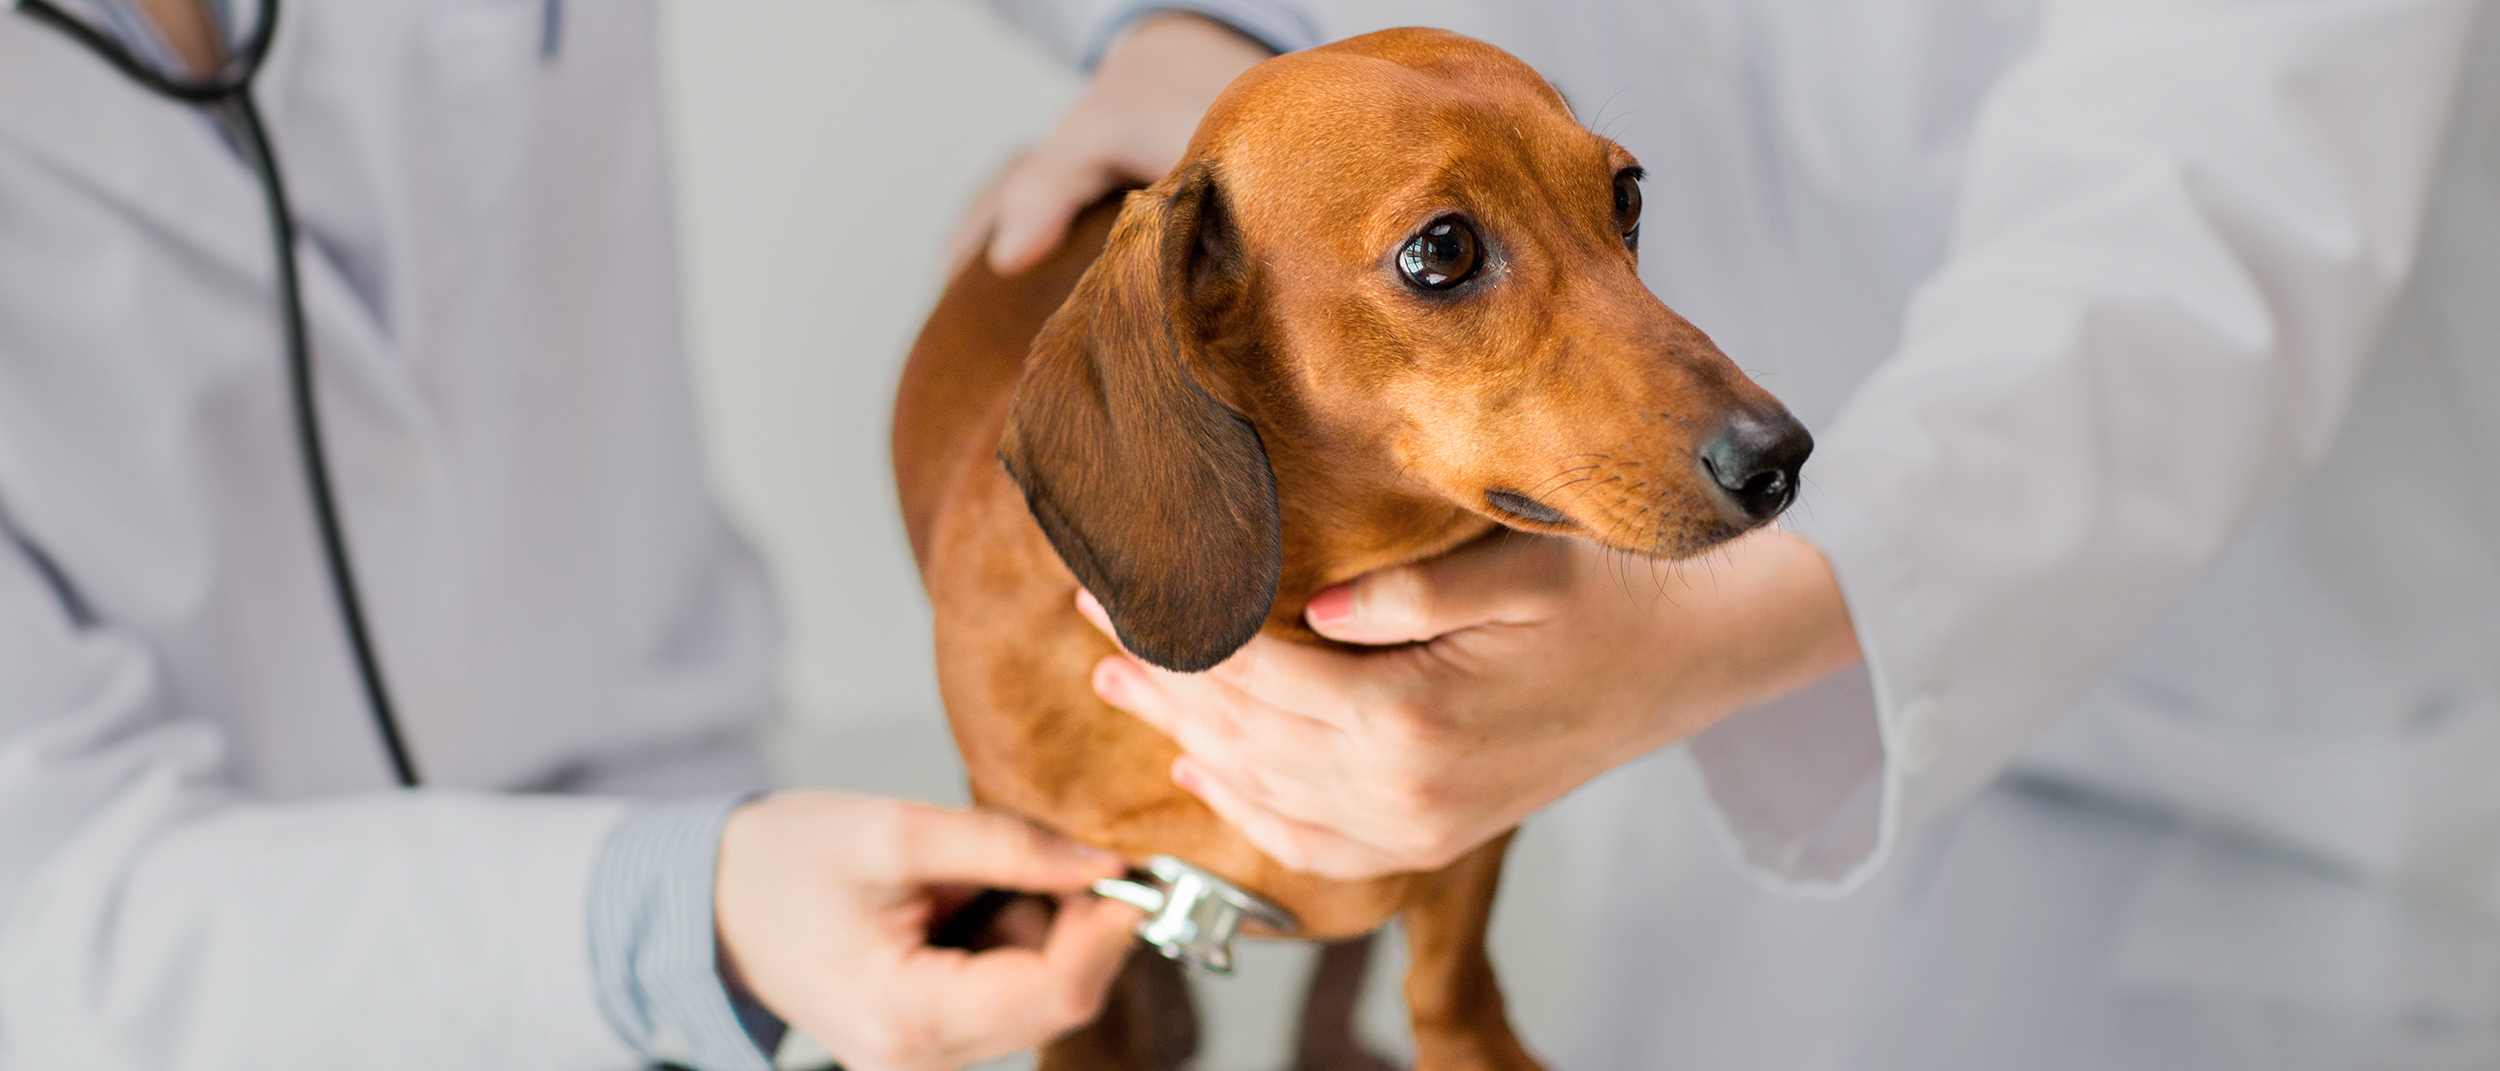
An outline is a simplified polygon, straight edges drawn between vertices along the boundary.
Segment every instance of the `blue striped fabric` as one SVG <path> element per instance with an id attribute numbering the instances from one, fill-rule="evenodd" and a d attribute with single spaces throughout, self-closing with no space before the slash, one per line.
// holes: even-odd
<path id="1" fill-rule="evenodd" d="M 784 1025 L 764 1009 L 747 1001 L 734 1001 L 719 977 L 712 898 L 720 837 L 729 814 L 749 797 L 720 796 L 640 804 L 628 811 L 606 837 L 590 870 L 587 911 L 593 976 L 602 1012 L 628 1045 L 652 1061 L 704 1071 L 769 1071 Z"/>
<path id="2" fill-rule="evenodd" d="M 1313 47 L 1321 43 L 1315 26 L 1294 6 L 1269 0 L 1142 0 L 1125 8 L 1096 28 L 1082 55 L 1082 67 L 1089 72 L 1121 32 L 1144 17 L 1163 11 L 1186 11 L 1210 17 L 1257 41 L 1278 54 Z"/>

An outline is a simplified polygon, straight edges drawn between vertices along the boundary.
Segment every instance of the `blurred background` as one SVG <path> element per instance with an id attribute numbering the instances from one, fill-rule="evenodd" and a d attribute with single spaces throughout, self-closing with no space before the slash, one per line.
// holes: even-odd
<path id="1" fill-rule="evenodd" d="M 788 707 L 771 744 L 782 781 L 959 803 L 965 795 L 934 683 L 927 612 L 894 502 L 886 440 L 893 387 L 907 348 L 942 284 L 948 240 L 959 217 L 1016 149 L 1040 138 L 1078 90 L 1079 77 L 975 0 L 662 0 L 664 68 L 691 352 L 712 473 L 728 511 L 774 566 L 791 643 L 782 673 Z M 1531 1047 L 1553 1059 L 1578 1001 L 1574 968 L 1589 937 L 1574 926 L 1571 837 L 1560 820 L 1538 819 L 1514 849 L 1496 922 L 1495 951 L 1514 1015 Z M 1262 944 L 1246 949 L 1240 975 L 1197 985 L 1206 1031 L 1198 1066 L 1209 1071 L 1274 1071 L 1285 1067 L 1309 952 L 1296 945 Z M 1364 1027 L 1384 1052 L 1407 1049 L 1396 988 L 1403 953 L 1389 940 L 1374 968 Z"/>

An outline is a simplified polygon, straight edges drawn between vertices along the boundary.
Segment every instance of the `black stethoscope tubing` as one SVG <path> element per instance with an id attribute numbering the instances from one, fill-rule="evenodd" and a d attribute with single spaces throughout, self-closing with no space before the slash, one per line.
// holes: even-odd
<path id="1" fill-rule="evenodd" d="M 263 190 L 273 239 L 293 423 L 327 572 L 362 689 L 398 784 L 416 788 L 421 779 L 400 730 L 356 582 L 326 455 L 296 256 L 297 226 L 282 174 L 251 90 L 274 33 L 279 0 L 262 0 L 253 28 L 214 74 L 198 78 L 170 78 L 91 25 L 44 0 L 17 0 L 18 11 L 67 35 L 144 88 L 170 99 L 224 110 L 241 131 L 244 153 Z"/>

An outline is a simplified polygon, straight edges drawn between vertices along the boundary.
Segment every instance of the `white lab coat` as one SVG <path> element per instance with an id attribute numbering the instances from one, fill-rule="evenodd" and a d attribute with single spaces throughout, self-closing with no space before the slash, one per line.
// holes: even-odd
<path id="1" fill-rule="evenodd" d="M 757 562 L 723 524 L 702 485 L 680 358 L 646 4 L 622 0 L 568 3 L 550 55 L 540 0 L 305 0 L 289 2 L 259 92 L 304 225 L 304 288 L 342 509 L 390 684 L 427 790 L 395 792 L 349 661 L 317 549 L 287 412 L 270 251 L 258 186 L 205 120 L 144 92 L 50 29 L 0 13 L 0 504 L 16 537 L 0 537 L 0 1069 L 615 1068 L 637 1063 L 595 1006 L 582 912 L 589 859 L 623 805 L 615 798 L 503 795 L 502 790 L 713 791 L 760 784 L 751 728 L 768 707 L 773 627 Z"/>
<path id="2" fill-rule="evenodd" d="M 1811 425 L 1819 442 L 1789 523 L 1828 554 L 1849 600 L 1869 667 L 1722 724 L 1683 749 L 1617 771 L 1565 805 L 1586 835 L 1594 937 L 1581 1038 L 1555 1055 L 1571 1069 L 2500 1067 L 2500 299 L 2500 31 L 2468 0 L 1436 0 L 1287 4 L 1328 39 L 1401 23 L 1447 26 L 1503 45 L 1553 78 L 1588 125 L 1625 143 L 1648 168 L 1643 277 Z M 1004 3 L 1069 55 L 1094 46 L 1115 0 Z M 1753 881 L 1695 849 L 1728 845 Z"/>

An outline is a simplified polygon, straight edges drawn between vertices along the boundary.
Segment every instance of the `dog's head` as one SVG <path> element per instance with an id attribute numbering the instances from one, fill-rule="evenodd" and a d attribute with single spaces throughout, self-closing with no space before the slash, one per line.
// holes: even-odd
<path id="1" fill-rule="evenodd" d="M 1267 62 L 1234 83 L 1209 111 L 1181 164 L 1164 181 L 1130 195 L 1103 254 L 1035 341 L 999 452 L 1055 549 L 1104 606 L 1130 651 L 1167 668 L 1194 672 L 1219 662 L 1258 631 L 1276 597 L 1283 541 L 1276 473 L 1293 438 L 1288 482 L 1328 483 L 1330 492 L 1436 498 L 1513 528 L 1577 536 L 1638 554 L 1683 558 L 1768 521 L 1790 503 L 1812 441 L 1797 421 L 1637 279 L 1641 170 L 1624 148 L 1583 128 L 1550 85 L 1506 52 L 1453 33 L 1391 30 Z"/>

